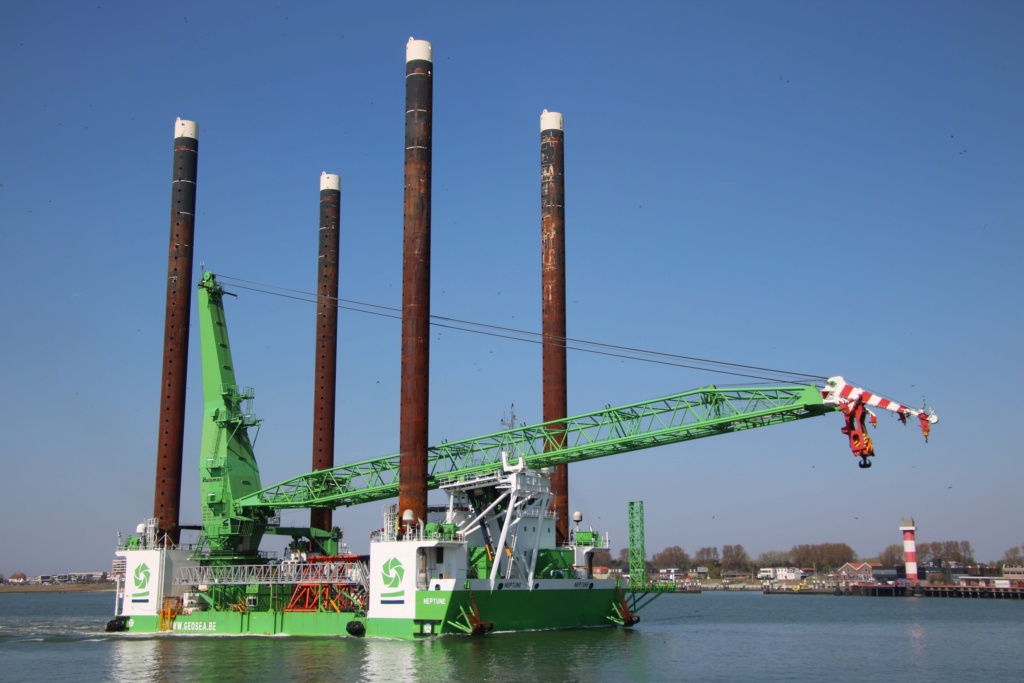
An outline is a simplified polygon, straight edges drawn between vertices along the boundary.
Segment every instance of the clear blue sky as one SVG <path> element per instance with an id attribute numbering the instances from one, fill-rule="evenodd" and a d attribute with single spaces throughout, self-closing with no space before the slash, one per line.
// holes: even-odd
<path id="1" fill-rule="evenodd" d="M 834 416 L 582 464 L 571 470 L 571 506 L 626 547 L 626 502 L 645 500 L 648 550 L 742 543 L 751 554 L 816 542 L 847 542 L 863 557 L 898 542 L 901 517 L 915 516 L 921 541 L 969 539 L 982 561 L 1024 542 L 1019 400 L 1024 338 L 1020 280 L 1024 206 L 1024 5 L 1014 2 L 400 3 L 146 3 L 102 1 L 12 4 L 0 25 L 0 254 L 0 387 L 0 573 L 107 569 L 118 531 L 128 531 L 152 512 L 174 117 L 201 124 L 195 260 L 217 273 L 311 291 L 315 284 L 319 176 L 323 170 L 342 175 L 341 296 L 388 306 L 400 306 L 405 42 L 412 35 L 434 45 L 433 313 L 532 330 L 540 329 L 539 116 L 544 108 L 565 114 L 569 331 L 570 337 L 848 379 L 913 406 L 925 397 L 941 416 L 930 443 L 884 414 L 875 433 L 876 467 L 859 471 Z M 256 447 L 267 485 L 310 470 L 315 315 L 311 305 L 243 291 L 227 310 L 239 382 L 257 388 L 256 412 L 265 419 Z M 512 402 L 524 422 L 541 421 L 541 358 L 537 346 L 439 329 L 431 341 L 431 443 L 491 433 Z M 395 320 L 341 312 L 337 463 L 398 452 L 399 328 Z M 708 373 L 574 353 L 569 356 L 569 410 L 574 414 L 736 379 Z M 182 522 L 198 522 L 199 375 L 189 388 Z M 378 504 L 335 513 L 356 549 L 366 551 L 367 529 L 379 527 Z M 191 367 L 198 369 L 198 334 L 193 324 Z"/>

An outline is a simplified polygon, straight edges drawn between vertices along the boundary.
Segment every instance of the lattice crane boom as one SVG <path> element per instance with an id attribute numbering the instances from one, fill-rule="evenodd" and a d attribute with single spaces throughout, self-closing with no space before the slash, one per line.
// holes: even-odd
<path id="1" fill-rule="evenodd" d="M 445 442 L 428 450 L 428 486 L 433 489 L 462 478 L 481 476 L 501 471 L 503 451 L 512 461 L 522 458 L 531 469 L 571 463 L 817 416 L 836 410 L 836 406 L 824 403 L 821 391 L 813 386 L 795 386 L 724 389 L 712 386 L 649 401 L 614 407 L 554 422 L 521 427 L 463 441 Z M 347 506 L 391 498 L 397 495 L 399 455 L 391 455 L 302 475 L 237 500 L 236 508 L 305 508 L 313 506 Z M 545 452 L 545 443 L 557 441 L 557 425 L 564 425 L 564 448 Z"/>
<path id="2" fill-rule="evenodd" d="M 840 411 L 847 417 L 842 431 L 850 436 L 851 449 L 866 467 L 873 450 L 864 419 L 870 405 L 893 410 L 905 423 L 908 416 L 917 416 L 927 439 L 929 426 L 939 420 L 933 412 L 918 411 L 849 385 L 840 377 L 832 377 L 822 389 L 812 385 L 741 388 L 705 387 L 658 399 L 601 410 L 548 423 L 518 427 L 480 437 L 441 444 L 428 449 L 428 488 L 432 489 L 478 477 L 501 474 L 503 457 L 535 469 L 583 461 L 722 434 L 774 425 Z M 236 387 L 222 299 L 224 293 L 211 273 L 204 273 L 200 287 L 203 376 L 207 418 L 204 428 L 201 464 L 204 528 L 211 550 L 228 553 L 247 552 L 256 548 L 274 509 L 347 506 L 393 498 L 398 494 L 400 456 L 396 454 L 305 474 L 260 490 L 259 474 L 247 429 L 259 425 L 247 408 L 253 392 Z"/>

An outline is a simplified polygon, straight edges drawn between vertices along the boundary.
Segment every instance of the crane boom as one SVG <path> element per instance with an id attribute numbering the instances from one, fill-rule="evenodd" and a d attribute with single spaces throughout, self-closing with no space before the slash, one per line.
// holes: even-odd
<path id="1" fill-rule="evenodd" d="M 428 489 L 433 489 L 500 474 L 510 461 L 535 470 L 723 434 L 774 425 L 840 411 L 847 417 L 842 431 L 850 437 L 851 449 L 865 468 L 873 451 L 864 416 L 869 405 L 893 410 L 902 420 L 917 416 L 927 439 L 927 427 L 939 420 L 933 412 L 918 411 L 847 384 L 841 377 L 832 377 L 822 389 L 812 385 L 742 388 L 705 387 L 662 398 L 602 410 L 552 422 L 518 427 L 480 437 L 440 444 L 428 449 Z M 334 508 L 393 498 L 398 495 L 400 455 L 396 454 L 309 473 L 263 489 L 248 430 L 260 424 L 250 413 L 252 390 L 236 386 L 223 303 L 224 292 L 212 273 L 204 272 L 199 287 L 205 414 L 200 472 L 205 541 L 211 553 L 225 557 L 255 553 L 276 509 L 317 507 Z"/>
<path id="2" fill-rule="evenodd" d="M 428 450 L 428 486 L 431 490 L 461 479 L 484 476 L 501 471 L 503 452 L 510 459 L 522 459 L 530 469 L 576 462 L 817 416 L 836 410 L 837 406 L 824 402 L 821 390 L 813 386 L 794 386 L 724 389 L 711 386 L 666 397 L 619 407 L 612 407 L 559 421 L 517 428 L 457 442 L 444 442 Z M 391 498 L 398 494 L 399 455 L 395 454 L 305 474 L 237 500 L 237 509 L 266 507 L 275 509 L 348 506 Z M 563 443 L 562 448 L 545 452 L 545 443 Z M 564 425 L 564 439 L 560 439 L 554 425 Z"/>

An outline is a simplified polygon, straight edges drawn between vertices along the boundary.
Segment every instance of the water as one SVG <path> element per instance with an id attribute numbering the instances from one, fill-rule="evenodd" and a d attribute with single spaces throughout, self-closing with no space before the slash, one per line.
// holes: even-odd
<path id="1" fill-rule="evenodd" d="M 284 637 L 134 636 L 103 633 L 112 609 L 113 593 L 0 594 L 0 679 L 7 681 L 240 681 L 279 683 L 287 681 L 502 681 L 736 681 L 912 681 L 1021 680 L 1024 676 L 1024 604 L 1018 601 L 923 598 L 874 598 L 815 596 L 764 596 L 758 593 L 714 593 L 662 596 L 641 613 L 642 621 L 635 630 L 605 629 L 489 635 L 483 638 L 455 637 L 422 642 Z"/>

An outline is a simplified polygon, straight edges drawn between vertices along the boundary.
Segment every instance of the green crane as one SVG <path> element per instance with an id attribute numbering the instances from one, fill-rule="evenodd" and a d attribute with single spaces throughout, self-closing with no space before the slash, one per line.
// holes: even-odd
<path id="1" fill-rule="evenodd" d="M 905 423 L 907 416 L 919 416 L 923 428 L 939 418 L 862 391 L 834 376 L 823 389 L 806 385 L 744 388 L 705 387 L 662 398 L 601 410 L 548 423 L 520 427 L 466 440 L 442 443 L 428 450 L 428 485 L 430 489 L 502 472 L 503 462 L 521 462 L 533 469 L 571 463 L 818 416 L 840 410 L 848 417 L 843 432 L 849 434 L 854 454 L 862 458 L 862 468 L 873 453 L 864 421 L 868 405 L 894 410 Z M 299 528 L 286 529 L 267 524 L 280 509 L 351 506 L 398 496 L 400 455 L 395 454 L 308 473 L 262 489 L 248 430 L 260 424 L 248 412 L 252 389 L 239 389 L 235 383 L 223 306 L 224 293 L 213 274 L 206 272 L 199 285 L 200 319 L 205 411 L 200 469 L 204 535 L 211 556 L 254 556 L 264 532 L 316 539 L 327 554 L 338 533 Z M 560 449 L 544 451 L 547 443 L 562 443 Z"/>
<path id="2" fill-rule="evenodd" d="M 234 557 L 255 555 L 266 526 L 267 513 L 258 511 L 251 515 L 238 515 L 234 502 L 263 488 L 249 433 L 250 428 L 258 429 L 259 421 L 250 414 L 253 390 L 236 385 L 223 303 L 224 291 L 212 273 L 204 272 L 198 286 L 198 293 L 204 408 L 200 464 L 200 485 L 203 534 L 211 557 L 229 561 Z"/>
<path id="3" fill-rule="evenodd" d="M 475 438 L 441 444 L 428 449 L 428 486 L 431 490 L 463 479 L 501 472 L 503 452 L 513 462 L 523 459 L 530 469 L 582 461 L 701 438 L 799 420 L 833 411 L 837 407 L 824 404 L 820 390 L 812 386 L 722 389 L 711 386 L 658 399 L 602 410 L 553 422 L 517 428 Z M 236 510 L 243 512 L 265 507 L 273 509 L 346 506 L 392 498 L 398 495 L 399 455 L 395 454 L 305 474 L 236 500 Z M 564 424 L 563 448 L 544 452 L 545 444 L 559 439 L 559 426 Z"/>
<path id="4" fill-rule="evenodd" d="M 259 546 L 264 534 L 269 533 L 313 540 L 321 552 L 332 555 L 336 553 L 340 539 L 340 530 L 336 528 L 326 532 L 319 529 L 281 527 L 274 523 L 275 511 L 269 506 L 239 508 L 237 500 L 259 493 L 262 487 L 249 430 L 258 427 L 261 422 L 250 413 L 254 390 L 236 385 L 223 301 L 225 293 L 213 273 L 204 272 L 198 286 L 200 334 L 204 403 L 204 416 L 199 467 L 203 537 L 200 541 L 198 559 L 211 564 L 230 564 L 240 562 L 260 562 Z"/>

